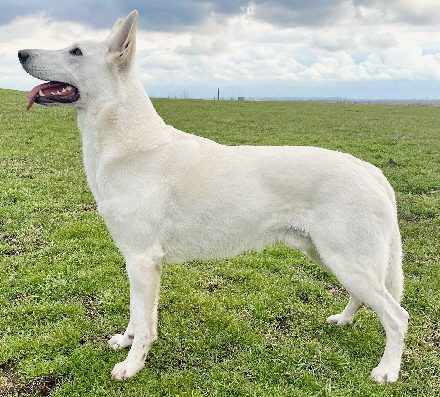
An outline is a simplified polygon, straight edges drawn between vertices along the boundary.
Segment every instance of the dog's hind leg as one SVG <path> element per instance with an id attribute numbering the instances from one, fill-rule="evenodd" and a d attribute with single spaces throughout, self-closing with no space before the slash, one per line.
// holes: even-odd
<path id="1" fill-rule="evenodd" d="M 373 380 L 379 383 L 393 382 L 397 380 L 400 368 L 404 344 L 404 338 L 407 330 L 408 318 L 408 314 L 391 295 L 383 283 L 373 277 L 369 277 L 361 273 L 353 274 L 348 277 L 340 276 L 339 279 L 355 297 L 373 310 L 377 314 L 386 334 L 386 344 L 384 353 L 378 366 L 372 370 L 371 376 Z"/>
<path id="2" fill-rule="evenodd" d="M 371 373 L 372 379 L 379 383 L 392 382 L 397 380 L 400 368 L 405 336 L 407 330 L 408 314 L 399 304 L 386 288 L 386 274 L 388 266 L 388 251 L 384 243 L 385 237 L 371 233 L 366 239 L 364 234 L 359 232 L 364 229 L 358 224 L 359 233 L 354 232 L 348 239 L 346 235 L 342 240 L 338 242 L 338 236 L 326 234 L 320 239 L 314 241 L 324 263 L 333 273 L 356 301 L 350 309 L 354 309 L 357 303 L 361 302 L 372 309 L 378 316 L 386 334 L 386 347 L 379 365 Z"/>
<path id="3" fill-rule="evenodd" d="M 156 314 L 160 280 L 160 266 L 164 255 L 162 251 L 159 247 L 152 247 L 151 249 L 141 254 L 133 255 L 126 257 L 127 269 L 130 285 L 130 295 L 131 325 L 133 328 L 133 340 L 130 350 L 126 359 L 116 365 L 112 371 L 112 378 L 119 380 L 123 380 L 131 377 L 143 368 L 150 347 L 156 338 L 157 334 L 156 329 Z"/>
<path id="4" fill-rule="evenodd" d="M 371 372 L 371 376 L 373 380 L 379 383 L 393 382 L 398 379 L 404 345 L 404 340 L 408 325 L 408 313 L 399 304 L 386 289 L 370 296 L 368 305 L 377 313 L 386 333 L 386 347 L 380 362 Z"/>
<path id="5" fill-rule="evenodd" d="M 348 324 L 351 324 L 356 313 L 361 306 L 362 306 L 362 302 L 360 301 L 351 294 L 349 301 L 347 305 L 341 313 L 335 314 L 327 317 L 326 321 L 329 323 L 335 324 L 340 326 Z"/>
<path id="6" fill-rule="evenodd" d="M 407 330 L 408 314 L 392 296 L 386 288 L 384 281 L 374 274 L 370 274 L 363 269 L 355 266 L 343 273 L 336 274 L 338 279 L 356 300 L 358 302 L 362 302 L 373 310 L 377 314 L 386 334 L 386 345 L 384 353 L 378 366 L 374 368 L 371 374 L 373 380 L 380 383 L 393 382 L 397 380 L 400 368 L 405 336 Z M 350 260 L 345 263 L 349 267 Z M 343 263 L 341 258 L 340 264 Z"/>
<path id="7" fill-rule="evenodd" d="M 340 326 L 344 325 L 351 324 L 355 315 L 359 309 L 362 305 L 362 302 L 352 295 L 350 295 L 349 301 L 347 305 L 341 313 L 335 314 L 330 316 L 326 318 L 327 323 L 335 324 Z M 318 265 L 324 268 L 328 268 L 323 261 L 320 256 L 315 247 L 310 249 L 306 252 L 312 260 Z"/>
<path id="8" fill-rule="evenodd" d="M 324 268 L 328 268 L 321 258 L 312 240 L 308 237 L 290 232 L 285 236 L 284 241 L 288 247 L 298 249 L 307 254 L 314 263 Z M 351 295 L 349 302 L 345 308 L 341 313 L 329 316 L 326 320 L 328 323 L 332 323 L 338 325 L 343 325 L 350 324 L 359 308 L 362 306 L 362 302 Z"/>

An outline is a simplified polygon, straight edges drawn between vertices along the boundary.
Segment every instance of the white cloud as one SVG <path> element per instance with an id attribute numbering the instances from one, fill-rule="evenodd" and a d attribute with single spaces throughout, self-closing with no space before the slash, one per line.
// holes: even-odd
<path id="1" fill-rule="evenodd" d="M 145 86 L 183 87 L 187 86 L 210 87 L 225 84 L 236 86 L 282 84 L 303 85 L 336 82 L 391 80 L 429 80 L 440 79 L 440 26 L 405 23 L 401 18 L 422 19 L 433 2 L 423 0 L 420 7 L 416 7 L 412 1 L 396 0 L 390 10 L 376 2 L 348 7 L 346 3 L 339 11 L 343 13 L 343 18 L 323 26 L 309 24 L 290 26 L 286 22 L 279 26 L 257 17 L 252 9 L 221 18 L 214 14 L 198 25 L 184 31 L 170 33 L 157 31 L 139 31 L 137 64 Z M 104 39 L 108 34 L 108 30 L 100 30 L 77 23 L 52 19 L 42 14 L 15 19 L 6 25 L 0 27 L 0 87 L 26 89 L 36 82 L 21 69 L 16 54 L 19 48 L 63 48 L 78 38 L 89 39 Z"/>
<path id="2" fill-rule="evenodd" d="M 339 51 L 350 50 L 354 48 L 355 46 L 354 38 L 350 35 L 345 32 L 339 32 L 335 34 L 330 34 L 324 35 L 315 33 L 311 42 L 311 46 L 319 48 L 329 51 Z"/>
<path id="3" fill-rule="evenodd" d="M 365 35 L 361 38 L 362 44 L 369 48 L 378 49 L 384 49 L 398 46 L 398 42 L 396 36 L 390 32 L 386 31 L 379 31 L 377 32 L 371 32 Z"/>
<path id="4" fill-rule="evenodd" d="M 390 6 L 391 10 L 390 15 L 398 19 L 420 25 L 425 25 L 429 23 L 434 24 L 439 24 L 440 6 L 440 2 L 437 0 L 392 0 Z"/>
<path id="5" fill-rule="evenodd" d="M 100 39 L 104 39 L 110 32 L 106 30 L 97 30 L 75 22 L 54 20 L 42 14 L 23 17 L 16 18 L 6 25 L 0 26 L 0 54 L 10 54 L 18 48 L 26 48 L 30 47 L 45 48 L 58 48 L 65 47 L 71 42 L 80 37 Z"/>

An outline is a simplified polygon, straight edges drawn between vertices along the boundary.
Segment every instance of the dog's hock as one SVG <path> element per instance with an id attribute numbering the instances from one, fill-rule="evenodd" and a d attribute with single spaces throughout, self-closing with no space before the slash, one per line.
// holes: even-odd
<path id="1" fill-rule="evenodd" d="M 117 63 L 122 67 L 126 67 L 131 64 L 135 51 L 136 29 L 138 17 L 138 12 L 134 9 L 123 21 L 119 20 L 114 24 L 109 44 L 109 53 L 117 56 L 112 59 Z"/>

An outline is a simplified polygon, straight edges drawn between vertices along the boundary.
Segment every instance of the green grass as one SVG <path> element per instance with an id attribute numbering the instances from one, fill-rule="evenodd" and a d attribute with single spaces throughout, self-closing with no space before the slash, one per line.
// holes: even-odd
<path id="1" fill-rule="evenodd" d="M 403 302 L 411 317 L 400 381 L 395 384 L 383 386 L 372 384 L 368 375 L 380 358 L 384 345 L 384 332 L 373 312 L 361 309 L 352 326 L 341 328 L 324 323 L 326 316 L 340 311 L 346 303 L 347 295 L 333 277 L 310 262 L 300 253 L 278 246 L 226 260 L 165 266 L 161 293 L 159 339 L 153 346 L 145 367 L 134 379 L 121 383 L 111 380 L 109 374 L 114 364 L 125 357 L 127 351 L 113 352 L 106 346 L 105 339 L 124 328 L 128 319 L 128 284 L 122 260 L 97 212 L 83 174 L 80 139 L 73 109 L 35 107 L 25 113 L 25 93 L 0 90 L 0 380 L 0 395 L 113 396 L 438 396 L 440 392 L 440 245 L 440 109 L 435 107 L 298 103 L 224 102 L 181 100 L 155 100 L 154 104 L 165 120 L 179 128 L 229 144 L 288 145 L 315 145 L 349 152 L 382 168 L 397 192 L 400 222 L 404 243 L 405 296 Z"/>

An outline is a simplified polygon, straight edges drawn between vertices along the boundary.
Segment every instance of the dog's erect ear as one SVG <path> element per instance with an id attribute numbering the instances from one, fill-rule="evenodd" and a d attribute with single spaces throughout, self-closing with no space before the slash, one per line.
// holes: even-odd
<path id="1" fill-rule="evenodd" d="M 138 16 L 138 12 L 134 10 L 122 21 L 118 20 L 113 27 L 112 33 L 109 44 L 109 53 L 113 55 L 116 63 L 125 68 L 125 67 L 129 66 L 134 56 L 135 51 L 136 31 Z"/>

